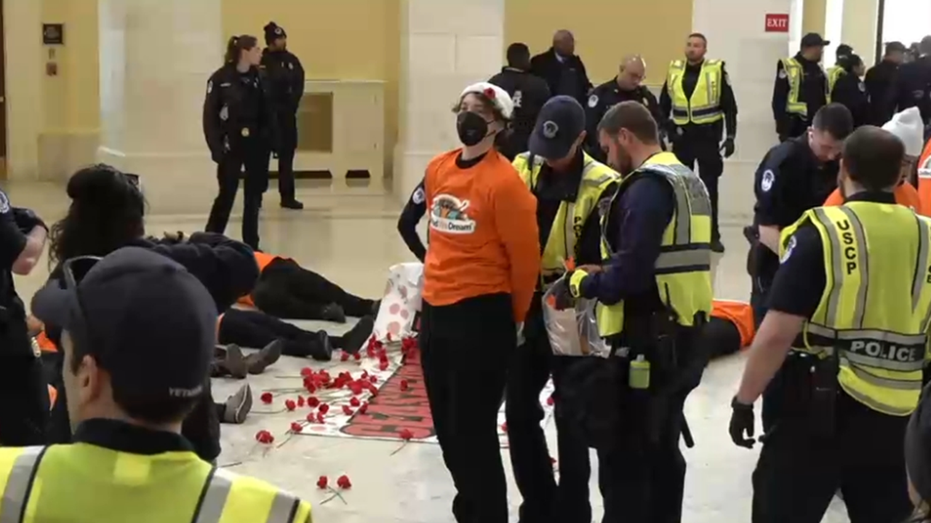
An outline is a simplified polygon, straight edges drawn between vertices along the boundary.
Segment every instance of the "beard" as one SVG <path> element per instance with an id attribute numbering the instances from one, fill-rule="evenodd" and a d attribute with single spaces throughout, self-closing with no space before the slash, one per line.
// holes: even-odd
<path id="1" fill-rule="evenodd" d="M 621 149 L 618 147 L 618 152 L 614 157 L 610 159 L 609 164 L 613 169 L 623 176 L 626 176 L 633 171 L 633 166 L 631 157 Z"/>

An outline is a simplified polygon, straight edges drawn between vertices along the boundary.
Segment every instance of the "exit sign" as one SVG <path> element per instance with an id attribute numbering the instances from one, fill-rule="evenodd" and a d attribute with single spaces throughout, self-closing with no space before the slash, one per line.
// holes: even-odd
<path id="1" fill-rule="evenodd" d="M 765 32 L 781 32 L 785 33 L 789 32 L 789 14 L 765 14 Z"/>

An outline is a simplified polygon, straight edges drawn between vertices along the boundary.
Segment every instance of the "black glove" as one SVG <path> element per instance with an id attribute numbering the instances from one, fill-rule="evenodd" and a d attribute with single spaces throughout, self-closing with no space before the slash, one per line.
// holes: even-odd
<path id="1" fill-rule="evenodd" d="M 40 226 L 48 232 L 48 227 L 40 217 L 35 212 L 30 209 L 14 207 L 12 209 L 14 220 L 20 230 L 27 234 L 33 230 L 36 226 Z"/>
<path id="2" fill-rule="evenodd" d="M 734 154 L 735 150 L 735 142 L 733 137 L 727 137 L 722 146 L 720 151 L 723 151 L 725 158 L 729 158 Z"/>
<path id="3" fill-rule="evenodd" d="M 754 410 L 753 405 L 746 405 L 738 402 L 736 396 L 732 401 L 732 414 L 729 427 L 729 431 L 732 439 L 735 445 L 749 449 L 752 449 L 756 441 L 753 437 L 754 433 L 755 421 Z M 745 432 L 748 437 L 744 437 Z"/>

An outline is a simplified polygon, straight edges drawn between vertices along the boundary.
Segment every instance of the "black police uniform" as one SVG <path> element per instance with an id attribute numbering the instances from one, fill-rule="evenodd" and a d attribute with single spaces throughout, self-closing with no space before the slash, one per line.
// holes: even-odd
<path id="1" fill-rule="evenodd" d="M 662 121 L 659 103 L 651 91 L 644 85 L 630 91 L 621 89 L 615 78 L 596 87 L 590 92 L 586 105 L 586 120 L 587 126 L 586 151 L 595 159 L 601 162 L 606 162 L 606 155 L 599 143 L 597 128 L 607 110 L 619 103 L 633 101 L 643 104 L 658 123 Z"/>
<path id="2" fill-rule="evenodd" d="M 609 415 L 616 418 L 617 434 L 613 436 L 611 445 L 598 450 L 602 491 L 604 498 L 604 521 L 621 521 L 633 523 L 681 522 L 686 464 L 678 444 L 684 425 L 684 404 L 689 392 L 698 385 L 707 359 L 700 351 L 696 329 L 667 326 L 675 330 L 664 335 L 675 339 L 676 368 L 660 373 L 658 364 L 654 364 L 649 391 L 634 390 L 628 386 L 630 364 L 627 357 L 614 356 L 608 364 L 616 366 L 609 380 L 617 391 L 616 401 L 604 401 L 617 410 Z M 657 319 L 669 314 L 661 300 L 656 282 L 655 264 L 660 252 L 664 232 L 674 214 L 675 196 L 669 183 L 657 177 L 633 175 L 639 177 L 627 182 L 611 207 L 606 229 L 611 250 L 615 253 L 599 274 L 588 277 L 582 284 L 581 295 L 607 304 L 624 300 L 625 325 L 622 333 L 610 342 L 614 348 L 630 347 L 640 349 L 654 346 L 660 335 L 653 328 Z M 605 365 L 596 358 L 586 358 L 588 365 Z M 579 378 L 582 366 L 572 369 L 574 380 Z M 598 409 L 599 405 L 588 405 L 587 409 Z M 594 375 L 590 367 L 585 375 Z"/>
<path id="3" fill-rule="evenodd" d="M 804 134 L 814 116 L 820 108 L 827 104 L 827 78 L 819 63 L 810 61 L 804 58 L 800 52 L 794 57 L 803 68 L 798 102 L 807 103 L 807 114 L 805 118 L 787 112 L 788 97 L 790 89 L 788 77 L 781 60 L 777 66 L 777 72 L 772 99 L 772 109 L 778 135 L 782 141 Z"/>
<path id="4" fill-rule="evenodd" d="M 524 344 L 519 348 L 511 364 L 506 391 L 506 411 L 511 462 L 515 479 L 524 501 L 520 509 L 520 523 L 551 521 L 589 523 L 592 519 L 589 492 L 591 469 L 587 444 L 579 436 L 560 395 L 569 384 L 563 379 L 576 363 L 585 358 L 554 356 L 543 319 L 541 290 L 533 299 L 523 327 Z M 537 200 L 537 215 L 542 253 L 562 202 L 575 202 L 581 182 L 583 166 L 583 152 L 579 149 L 571 169 L 565 173 L 554 173 L 546 164 L 541 168 L 536 185 L 532 191 Z M 544 415 L 540 402 L 540 395 L 551 374 L 556 388 L 554 395 L 560 477 L 556 484 L 544 433 L 540 425 Z M 593 212 L 583 225 L 575 256 L 577 264 L 600 264 L 600 229 L 598 212 Z M 604 191 L 609 194 L 614 190 L 609 187 Z"/>
<path id="5" fill-rule="evenodd" d="M 853 72 L 849 71 L 841 75 L 835 83 L 831 99 L 832 102 L 841 104 L 848 108 L 853 118 L 854 128 L 867 124 L 871 115 L 870 102 L 865 83 Z"/>
<path id="6" fill-rule="evenodd" d="M 297 112 L 304 92 L 305 72 L 299 59 L 288 50 L 271 50 L 267 48 L 263 51 L 262 66 L 264 70 L 270 96 L 277 119 L 279 142 L 276 152 L 278 157 L 278 175 L 279 191 L 282 205 L 295 204 L 295 184 L 293 164 L 298 139 L 297 122 Z"/>
<path id="7" fill-rule="evenodd" d="M 270 151 L 276 148 L 278 139 L 275 113 L 268 98 L 264 80 L 258 69 L 252 68 L 244 73 L 238 71 L 235 64 L 227 64 L 214 73 L 208 82 L 203 114 L 204 133 L 214 161 L 218 164 L 219 193 L 214 202 L 205 230 L 222 234 L 226 228 L 244 167 L 246 172 L 242 236 L 245 243 L 257 250 L 259 242 L 258 223 L 263 193 L 267 190 L 269 177 L 268 168 Z"/>
<path id="8" fill-rule="evenodd" d="M 417 225 L 426 213 L 427 209 L 427 205 L 425 199 L 424 181 L 422 180 L 417 186 L 403 209 L 398 222 L 397 228 L 403 240 L 409 249 L 419 261 L 424 262 L 427 250 L 419 234 L 416 229 Z"/>
<path id="9" fill-rule="evenodd" d="M 891 109 L 888 106 L 889 98 L 889 90 L 892 84 L 893 79 L 897 73 L 899 65 L 891 60 L 884 60 L 870 69 L 866 74 L 864 82 L 871 102 L 871 112 L 869 122 L 872 125 L 881 126 L 891 119 L 892 115 Z"/>
<path id="10" fill-rule="evenodd" d="M 833 413 L 836 430 L 818 435 L 817 421 L 826 418 L 811 402 L 811 363 L 802 358 L 789 358 L 780 372 L 783 381 L 781 409 L 765 440 L 753 478 L 754 496 L 752 522 L 757 523 L 819 523 L 836 492 L 841 491 L 851 522 L 880 523 L 905 521 L 911 510 L 907 489 L 903 445 L 908 417 L 889 416 L 870 409 L 841 390 L 838 394 Z M 817 309 L 827 283 L 821 238 L 815 227 L 809 223 L 794 234 L 794 246 L 785 255 L 776 275 L 768 301 L 769 309 L 808 319 Z M 848 200 L 895 204 L 894 194 L 885 192 L 863 192 L 849 196 Z"/>
<path id="11" fill-rule="evenodd" d="M 13 265 L 27 244 L 26 234 L 34 227 L 41 224 L 29 211 L 23 212 L 12 207 L 6 194 L 0 189 L 0 445 L 9 446 L 45 445 L 46 429 L 49 405 L 45 378 L 41 361 L 33 349 L 27 330 L 25 306 L 15 291 L 12 270 Z"/>
<path id="12" fill-rule="evenodd" d="M 892 85 L 889 90 L 887 102 L 893 114 L 911 107 L 919 107 L 926 129 L 925 138 L 931 138 L 931 55 L 922 57 L 915 61 L 901 66 L 893 80 Z"/>
<path id="13" fill-rule="evenodd" d="M 678 127 L 669 117 L 673 108 L 673 102 L 670 96 L 668 86 L 664 84 L 660 99 L 661 118 L 656 122 L 666 122 L 667 135 L 673 146 L 673 152 L 681 163 L 694 170 L 697 162 L 699 176 L 707 188 L 712 206 L 712 241 L 720 251 L 720 235 L 718 219 L 719 199 L 719 179 L 723 172 L 723 161 L 721 153 L 721 142 L 726 124 L 727 137 L 732 140 L 736 138 L 738 106 L 723 62 L 721 66 L 723 83 L 721 86 L 720 107 L 725 119 L 709 124 L 688 124 Z M 687 63 L 682 78 L 682 88 L 685 96 L 690 99 L 699 81 L 703 63 L 693 64 Z"/>
<path id="14" fill-rule="evenodd" d="M 542 107 L 551 96 L 549 87 L 545 81 L 525 70 L 513 67 L 503 67 L 501 72 L 492 77 L 488 82 L 503 88 L 511 97 L 514 104 L 514 112 L 512 117 L 511 132 L 506 142 L 498 151 L 512 161 L 518 154 L 527 151 L 529 137 Z"/>

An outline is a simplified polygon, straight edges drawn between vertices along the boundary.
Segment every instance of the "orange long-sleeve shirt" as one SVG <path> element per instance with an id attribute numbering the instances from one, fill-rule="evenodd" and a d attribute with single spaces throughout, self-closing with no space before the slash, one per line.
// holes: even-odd
<path id="1" fill-rule="evenodd" d="M 920 200 L 918 191 L 909 183 L 905 182 L 896 187 L 894 193 L 895 199 L 897 204 L 908 207 L 922 215 L 928 216 L 928 214 L 922 212 Z M 835 189 L 824 203 L 824 206 L 839 206 L 844 203 L 844 199 L 839 190 Z"/>
<path id="2" fill-rule="evenodd" d="M 925 216 L 931 216 L 931 140 L 929 140 L 919 160 L 918 167 L 918 192 L 920 204 L 919 213 Z"/>
<path id="3" fill-rule="evenodd" d="M 425 261 L 423 298 L 432 305 L 449 305 L 471 297 L 504 292 L 512 295 L 514 317 L 517 322 L 523 321 L 530 306 L 540 269 L 540 250 L 535 199 L 506 158 L 492 150 L 476 165 L 463 169 L 456 164 L 461 148 L 437 156 L 427 166 L 424 181 L 426 200 L 428 208 L 430 244 Z"/>
<path id="4" fill-rule="evenodd" d="M 736 301 L 724 300 L 713 300 L 713 307 L 711 312 L 711 316 L 729 321 L 735 325 L 741 337 L 741 348 L 749 347 L 755 335 L 755 325 L 753 311 L 752 307 L 748 303 Z"/>

